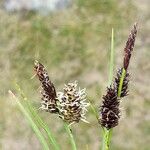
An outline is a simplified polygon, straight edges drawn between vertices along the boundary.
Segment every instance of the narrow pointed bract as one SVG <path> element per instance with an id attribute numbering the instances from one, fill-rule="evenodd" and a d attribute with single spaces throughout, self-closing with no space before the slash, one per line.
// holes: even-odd
<path id="1" fill-rule="evenodd" d="M 127 71 L 123 80 L 122 88 L 120 96 L 121 98 L 127 96 L 128 95 L 128 91 L 129 77 L 130 77 L 128 72 Z M 114 88 L 118 89 L 117 90 L 117 94 L 118 93 L 120 81 L 122 75 L 123 69 L 123 68 L 119 69 L 118 69 L 115 79 L 114 84 Z"/>
<path id="2" fill-rule="evenodd" d="M 137 24 L 135 24 L 132 30 L 131 31 L 131 32 L 126 43 L 126 45 L 124 49 L 124 59 L 123 66 L 125 70 L 127 70 L 129 65 L 131 54 L 133 50 L 135 42 L 135 40 L 137 33 Z"/>
<path id="3" fill-rule="evenodd" d="M 41 92 L 42 98 L 41 96 L 42 101 L 41 104 L 42 106 L 40 108 L 49 112 L 53 113 L 57 113 L 58 111 L 57 107 L 56 106 L 56 92 L 55 88 L 53 84 L 50 80 L 47 72 L 45 68 L 42 64 L 37 61 L 35 61 L 35 65 L 34 67 L 36 74 L 38 77 L 41 83 L 41 90 L 42 88 Z"/>

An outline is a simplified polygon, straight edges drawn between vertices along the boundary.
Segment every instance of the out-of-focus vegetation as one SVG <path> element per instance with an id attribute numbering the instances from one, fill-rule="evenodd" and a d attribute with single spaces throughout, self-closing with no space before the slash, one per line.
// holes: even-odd
<path id="1" fill-rule="evenodd" d="M 37 79 L 30 79 L 34 75 L 33 68 L 33 63 L 36 58 L 47 66 L 51 79 L 58 90 L 62 88 L 64 83 L 71 81 L 78 80 L 81 87 L 87 87 L 88 97 L 98 109 L 98 107 L 101 101 L 101 97 L 105 90 L 108 80 L 108 70 L 111 29 L 114 28 L 115 32 L 115 41 L 116 65 L 120 65 L 124 45 L 131 27 L 135 21 L 139 21 L 139 32 L 134 52 L 130 69 L 132 73 L 131 77 L 130 94 L 123 103 L 124 111 L 123 118 L 120 122 L 120 124 L 114 131 L 112 145 L 112 149 L 117 150 L 136 150 L 138 149 L 149 150 L 149 145 L 148 141 L 149 137 L 150 127 L 148 123 L 149 119 L 148 115 L 150 104 L 149 100 L 150 96 L 149 91 L 149 77 L 150 73 L 149 58 L 150 54 L 148 50 L 149 43 L 148 42 L 149 20 L 150 14 L 147 7 L 149 2 L 145 0 L 142 6 L 139 0 L 135 3 L 127 0 L 125 1 L 111 0 L 107 1 L 101 0 L 79 0 L 74 2 L 70 8 L 52 13 L 50 15 L 44 16 L 31 12 L 8 13 L 0 9 L 0 90 L 1 99 L 0 104 L 0 149 L 11 149 L 15 150 L 34 149 L 41 149 L 38 141 L 23 116 L 8 95 L 8 89 L 14 89 L 14 82 L 20 84 L 26 95 L 38 109 L 40 100 L 39 88 L 39 83 Z M 100 128 L 94 115 L 90 109 L 87 117 L 91 124 L 80 123 L 74 126 L 73 130 L 79 149 L 85 150 L 87 148 L 97 150 L 99 145 L 100 137 Z M 64 150 L 69 150 L 69 144 L 60 119 L 47 113 L 39 112 L 48 124 L 56 136 L 58 142 L 62 145 Z"/>

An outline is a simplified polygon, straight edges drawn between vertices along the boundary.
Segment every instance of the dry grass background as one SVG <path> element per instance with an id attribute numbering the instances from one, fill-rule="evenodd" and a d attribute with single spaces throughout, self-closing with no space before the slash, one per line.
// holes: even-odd
<path id="1" fill-rule="evenodd" d="M 138 0 L 135 2 L 127 1 L 121 2 L 117 0 L 112 0 L 108 2 L 93 0 L 81 0 L 75 2 L 71 8 L 64 10 L 60 12 L 56 12 L 48 16 L 42 16 L 33 12 L 27 13 L 7 13 L 3 10 L 0 10 L 0 99 L 0 149 L 5 150 L 28 150 L 33 149 L 37 150 L 41 149 L 40 145 L 31 129 L 28 125 L 24 117 L 10 98 L 8 94 L 9 89 L 14 89 L 14 82 L 20 84 L 28 98 L 38 109 L 40 100 L 38 90 L 39 84 L 37 79 L 30 80 L 33 74 L 33 63 L 35 59 L 39 59 L 42 63 L 46 65 L 51 78 L 58 90 L 62 89 L 64 83 L 71 81 L 78 80 L 81 87 L 87 87 L 88 97 L 98 109 L 101 100 L 101 97 L 105 90 L 108 80 L 108 69 L 111 29 L 113 27 L 115 30 L 115 62 L 116 66 L 121 65 L 123 48 L 130 30 L 135 21 L 139 21 L 139 30 L 131 65 L 130 66 L 131 77 L 130 88 L 130 95 L 124 99 L 122 106 L 124 110 L 119 126 L 114 129 L 112 144 L 112 150 L 148 150 L 150 146 L 149 144 L 150 136 L 150 119 L 149 115 L 150 111 L 150 96 L 149 89 L 150 65 L 149 61 L 150 55 L 149 49 L 150 45 L 150 27 L 150 12 L 148 7 L 150 4 L 149 0 Z M 74 125 L 73 130 L 79 149 L 86 150 L 86 148 L 97 150 L 101 140 L 101 132 L 93 113 L 90 109 L 87 118 L 90 122 L 90 124 L 81 123 Z M 63 150 L 69 150 L 70 148 L 66 133 L 64 131 L 62 121 L 54 116 L 39 112 L 41 116 L 49 125 L 61 145 Z"/>

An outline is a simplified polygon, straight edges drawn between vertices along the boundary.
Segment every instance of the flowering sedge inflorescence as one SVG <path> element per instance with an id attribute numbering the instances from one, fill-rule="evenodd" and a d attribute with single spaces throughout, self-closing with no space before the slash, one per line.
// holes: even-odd
<path id="1" fill-rule="evenodd" d="M 133 50 L 136 36 L 137 32 L 137 25 L 135 24 L 129 36 L 124 49 L 124 54 L 123 67 L 119 69 L 118 68 L 117 74 L 115 78 L 114 82 L 111 86 L 107 88 L 107 94 L 102 97 L 103 99 L 102 104 L 100 108 L 100 115 L 99 122 L 103 128 L 104 127 L 108 129 L 108 130 L 118 125 L 118 123 L 120 116 L 120 111 L 119 107 L 120 103 L 120 99 L 128 94 L 128 89 L 129 77 L 128 68 L 131 56 L 131 54 Z M 122 83 L 121 91 L 119 91 L 121 80 L 123 74 L 124 72 L 124 77 Z"/>
<path id="2" fill-rule="evenodd" d="M 58 108 L 55 106 L 57 106 L 56 101 L 57 100 L 55 100 L 57 96 L 56 97 L 56 92 L 55 88 L 53 84 L 50 80 L 47 72 L 45 68 L 42 64 L 37 61 L 35 61 L 35 65 L 34 68 L 39 79 L 41 83 L 41 90 L 42 88 L 41 93 L 42 97 L 41 98 L 42 100 L 40 109 L 41 108 L 43 110 L 47 111 L 51 113 L 58 113 Z"/>
<path id="3" fill-rule="evenodd" d="M 117 95 L 117 92 L 115 88 L 111 87 L 107 88 L 107 94 L 102 97 L 103 99 L 103 101 L 101 107 L 101 115 L 100 122 L 101 126 L 106 127 L 108 129 L 109 129 L 118 125 L 118 119 L 120 116 L 120 110 L 118 109 L 119 107 L 119 103 Z"/>
<path id="4" fill-rule="evenodd" d="M 60 119 L 61 117 L 64 121 L 65 120 L 70 123 L 75 122 L 79 122 L 81 120 L 87 123 L 85 115 L 87 111 L 87 106 L 90 104 L 86 102 L 86 98 L 85 89 L 77 89 L 77 83 L 76 81 L 73 83 L 67 83 L 69 84 L 65 85 L 64 90 L 63 92 L 58 92 L 57 97 L 58 102 L 57 103 L 59 109 Z"/>
<path id="5" fill-rule="evenodd" d="M 47 72 L 45 68 L 42 64 L 37 61 L 35 61 L 35 65 L 34 67 L 36 74 L 38 77 L 41 83 L 41 89 L 42 87 L 41 96 L 42 94 L 41 100 L 42 98 L 41 105 L 41 109 L 46 111 L 52 113 L 58 114 L 61 119 L 70 124 L 75 123 L 73 122 L 78 122 L 81 120 L 87 123 L 85 115 L 87 111 L 87 107 L 89 106 L 89 103 L 86 102 L 86 90 L 84 89 L 77 88 L 77 82 L 71 83 L 66 84 L 63 90 L 63 92 L 56 92 L 55 88 L 53 84 L 50 80 Z"/>

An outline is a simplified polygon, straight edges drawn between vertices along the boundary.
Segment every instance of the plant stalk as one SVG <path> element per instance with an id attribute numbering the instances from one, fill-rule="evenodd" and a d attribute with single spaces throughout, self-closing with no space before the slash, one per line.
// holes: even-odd
<path id="1" fill-rule="evenodd" d="M 109 79 L 108 86 L 110 86 L 113 78 L 113 74 L 114 62 L 114 31 L 112 27 L 111 41 L 110 54 L 110 58 L 109 73 Z M 103 137 L 102 150 L 109 150 L 110 140 L 111 142 L 112 129 L 108 130 L 105 128 L 103 128 Z"/>
<path id="2" fill-rule="evenodd" d="M 71 129 L 68 124 L 64 123 L 65 128 L 70 138 L 70 141 L 72 146 L 72 150 L 77 150 L 76 144 L 72 133 Z"/>
<path id="3" fill-rule="evenodd" d="M 112 133 L 112 129 L 109 129 L 109 130 L 105 128 L 103 128 L 103 137 L 102 150 L 109 150 L 110 142 Z"/>
<path id="4" fill-rule="evenodd" d="M 120 98 L 123 84 L 124 79 L 126 74 L 126 70 L 123 68 L 122 74 L 120 80 L 118 91 L 117 95 L 118 97 L 119 98 Z"/>

